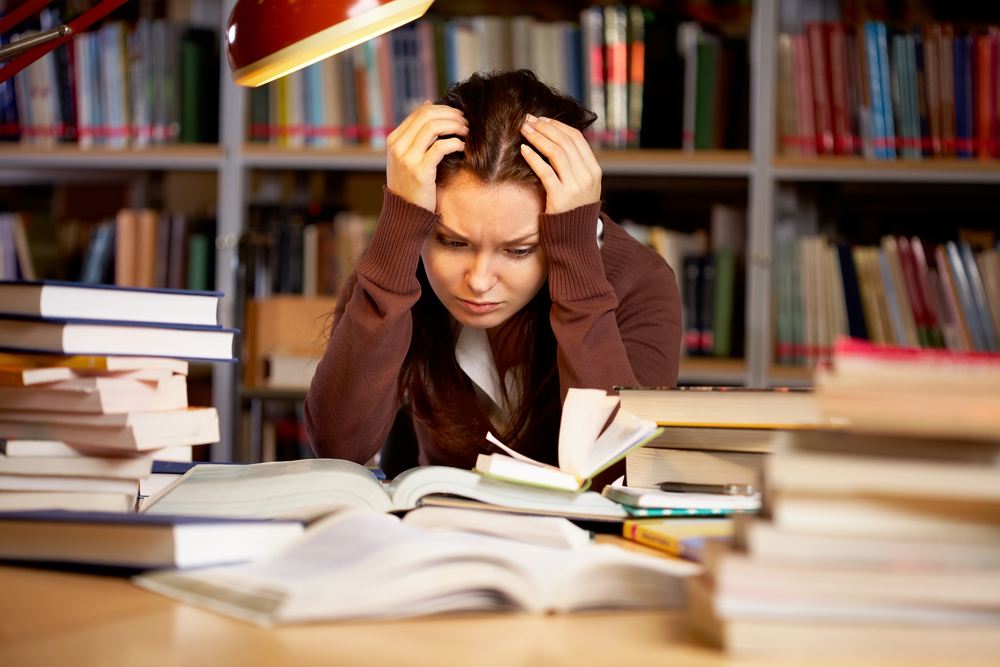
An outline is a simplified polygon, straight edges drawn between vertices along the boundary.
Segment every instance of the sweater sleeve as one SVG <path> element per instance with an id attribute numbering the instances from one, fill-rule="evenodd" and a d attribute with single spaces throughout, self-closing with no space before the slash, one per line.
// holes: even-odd
<path id="1" fill-rule="evenodd" d="M 385 189 L 383 207 L 371 242 L 338 300 L 331 335 L 306 397 L 304 407 L 305 424 L 315 453 L 319 456 L 348 459 L 363 464 L 378 452 L 393 422 L 398 405 L 397 388 L 399 371 L 409 347 L 412 327 L 410 310 L 421 294 L 416 272 L 422 246 L 438 216 Z"/>
<path id="2" fill-rule="evenodd" d="M 595 203 L 561 214 L 543 216 L 541 227 L 542 244 L 549 261 L 549 288 L 553 304 L 550 319 L 557 342 L 557 363 L 563 400 L 569 387 L 601 388 L 610 392 L 614 386 L 658 385 L 671 386 L 677 382 L 681 328 L 679 294 L 670 268 L 656 255 L 609 246 L 610 239 L 606 238 L 604 254 L 595 241 L 600 204 Z M 609 282 L 605 261 L 622 264 L 615 286 Z"/>
<path id="3" fill-rule="evenodd" d="M 675 386 L 680 361 L 681 317 L 680 295 L 673 272 L 662 257 L 631 242 L 615 241 L 611 234 L 625 234 L 616 226 L 605 225 L 604 251 L 597 247 L 597 221 L 601 204 L 595 203 L 560 214 L 542 216 L 542 244 L 549 261 L 549 289 L 552 299 L 551 321 L 557 344 L 556 359 L 562 401 L 570 387 L 589 387 L 611 391 L 614 386 Z M 591 489 L 597 492 L 626 473 L 624 459 L 593 478 Z"/>

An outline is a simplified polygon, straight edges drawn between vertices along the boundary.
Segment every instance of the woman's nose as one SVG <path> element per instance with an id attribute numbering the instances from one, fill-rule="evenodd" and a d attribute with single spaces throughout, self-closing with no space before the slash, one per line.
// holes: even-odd
<path id="1" fill-rule="evenodd" d="M 466 274 L 466 281 L 472 291 L 477 294 L 483 294 L 489 291 L 497 283 L 497 278 L 490 259 L 486 253 L 477 253 L 474 258 Z"/>

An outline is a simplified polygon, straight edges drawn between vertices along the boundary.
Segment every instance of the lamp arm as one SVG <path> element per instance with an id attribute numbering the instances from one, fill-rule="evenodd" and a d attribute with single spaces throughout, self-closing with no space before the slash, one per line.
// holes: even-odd
<path id="1" fill-rule="evenodd" d="M 35 48 L 19 56 L 0 68 L 0 83 L 5 82 L 21 71 L 92 25 L 129 0 L 103 0 L 100 3 L 67 24 L 69 33 L 54 40 L 39 45 Z M 25 5 L 32 5 L 35 10 L 47 4 L 52 0 L 31 0 Z M 6 20 L 15 15 L 16 11 L 0 20 L 0 26 L 5 25 Z"/>

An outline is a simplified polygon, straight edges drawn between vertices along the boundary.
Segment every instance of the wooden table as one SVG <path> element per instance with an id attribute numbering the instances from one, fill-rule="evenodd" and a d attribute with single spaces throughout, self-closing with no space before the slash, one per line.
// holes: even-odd
<path id="1" fill-rule="evenodd" d="M 916 665 L 956 665 L 955 661 L 921 662 L 912 660 L 832 660 L 814 657 L 791 660 L 733 658 L 690 639 L 682 611 L 596 613 L 548 616 L 504 615 L 314 624 L 267 629 L 163 598 L 131 584 L 127 579 L 6 566 L 0 568 L 0 665 L 7 667 L 38 666 L 173 667 L 184 665 L 224 667 L 339 665 L 517 666 L 600 665 L 695 667 L 786 665 L 886 665 L 912 667 Z"/>

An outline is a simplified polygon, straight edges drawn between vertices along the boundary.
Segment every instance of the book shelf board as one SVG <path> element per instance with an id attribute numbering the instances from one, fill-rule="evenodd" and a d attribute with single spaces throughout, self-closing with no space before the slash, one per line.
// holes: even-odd
<path id="1" fill-rule="evenodd" d="M 120 169 L 213 171 L 220 168 L 225 160 L 218 144 L 182 144 L 121 149 L 100 148 L 80 149 L 76 144 L 58 144 L 50 148 L 42 148 L 14 143 L 0 144 L 0 168 L 31 168 L 100 169 L 105 170 Z"/>
<path id="2" fill-rule="evenodd" d="M 925 160 L 897 160 L 891 161 L 869 160 L 859 156 L 843 156 L 816 158 L 803 158 L 775 156 L 773 160 L 772 173 L 776 179 L 787 181 L 860 181 L 930 183 L 1000 183 L 1000 162 L 974 159 L 961 160 L 952 158 L 929 158 Z"/>

